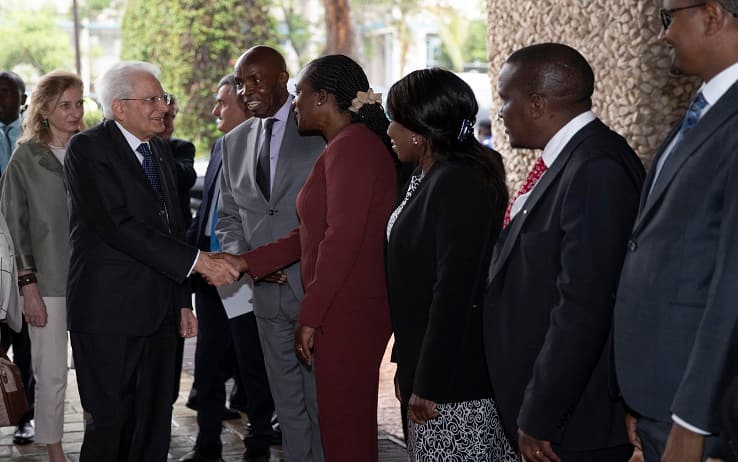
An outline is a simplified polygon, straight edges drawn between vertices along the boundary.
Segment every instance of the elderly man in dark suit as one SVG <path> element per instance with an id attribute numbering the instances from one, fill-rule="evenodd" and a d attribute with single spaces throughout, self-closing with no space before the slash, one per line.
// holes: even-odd
<path id="1" fill-rule="evenodd" d="M 635 444 L 642 447 L 646 460 L 700 461 L 704 455 L 722 455 L 728 452 L 719 448 L 721 401 L 728 383 L 738 370 L 738 306 L 738 148 L 738 0 L 709 0 L 698 3 L 681 0 L 663 0 L 661 12 L 663 27 L 660 38 L 671 51 L 673 72 L 697 77 L 704 82 L 693 98 L 685 115 L 673 128 L 658 151 L 645 182 L 637 218 L 631 233 L 617 296 L 614 327 L 614 351 L 618 382 L 624 399 L 635 417 L 629 420 L 630 434 Z"/>
<path id="2" fill-rule="evenodd" d="M 298 226 L 295 204 L 296 197 L 325 144 L 320 136 L 299 136 L 290 94 L 287 88 L 288 75 L 284 59 L 275 49 L 258 45 L 245 52 L 236 63 L 234 71 L 238 92 L 254 116 L 223 137 L 223 169 L 221 183 L 222 206 L 219 210 L 217 234 L 225 252 L 240 254 L 281 237 Z M 285 285 L 259 281 L 254 287 L 254 309 L 273 397 L 283 436 L 284 457 L 287 462 L 322 462 L 323 454 L 318 424 L 316 389 L 312 370 L 299 362 L 294 350 L 294 333 L 298 326 L 297 319 L 303 292 L 298 262 L 284 269 L 288 279 Z"/>
<path id="3" fill-rule="evenodd" d="M 163 461 L 167 459 L 171 421 L 171 395 L 174 384 L 176 335 L 196 336 L 197 324 L 192 313 L 188 277 L 192 270 L 222 284 L 233 281 L 239 276 L 230 266 L 183 242 L 184 222 L 178 205 L 173 158 L 165 143 L 155 136 L 164 130 L 163 120 L 169 98 L 157 80 L 158 69 L 149 63 L 125 62 L 114 66 L 100 77 L 96 85 L 107 121 L 75 136 L 70 142 L 65 160 L 65 177 L 68 189 L 71 252 L 67 291 L 68 320 L 81 400 L 85 413 L 85 434 L 79 461 Z"/>
<path id="4" fill-rule="evenodd" d="M 566 45 L 548 43 L 522 48 L 511 55 L 500 72 L 498 92 L 503 104 L 499 113 L 513 148 L 544 149 L 519 192 L 510 203 L 491 264 L 485 307 L 485 345 L 489 371 L 503 423 L 509 434 L 517 436 L 518 447 L 526 461 L 627 461 L 633 450 L 626 438 L 622 403 L 609 393 L 609 343 L 614 297 L 629 231 L 635 217 L 640 189 L 645 173 L 640 161 L 624 139 L 599 121 L 590 109 L 595 75 L 583 55 Z"/>

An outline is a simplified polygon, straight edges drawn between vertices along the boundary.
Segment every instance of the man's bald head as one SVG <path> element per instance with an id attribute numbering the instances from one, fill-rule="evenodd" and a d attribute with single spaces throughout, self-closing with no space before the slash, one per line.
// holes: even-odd
<path id="1" fill-rule="evenodd" d="M 287 88 L 288 75 L 284 58 L 277 50 L 266 46 L 256 46 L 246 51 L 237 61 L 234 70 L 234 77 L 238 94 L 246 104 L 247 108 L 254 116 L 262 118 L 271 117 L 285 104 L 289 96 Z"/>
<path id="2" fill-rule="evenodd" d="M 554 105 L 562 109 L 567 108 L 577 111 L 585 110 L 591 108 L 591 99 L 594 89 L 594 74 L 592 68 L 583 56 L 575 49 L 566 45 L 557 43 L 543 43 L 526 47 L 516 51 L 508 58 L 506 65 L 512 66 L 516 70 L 515 74 L 524 90 L 529 94 L 536 94 L 549 98 Z"/>
<path id="3" fill-rule="evenodd" d="M 285 59 L 280 52 L 273 48 L 267 46 L 260 45 L 251 48 L 242 54 L 238 59 L 235 67 L 239 67 L 239 65 L 247 61 L 250 62 L 258 62 L 264 65 L 271 67 L 279 72 L 285 72 L 287 71 Z"/>

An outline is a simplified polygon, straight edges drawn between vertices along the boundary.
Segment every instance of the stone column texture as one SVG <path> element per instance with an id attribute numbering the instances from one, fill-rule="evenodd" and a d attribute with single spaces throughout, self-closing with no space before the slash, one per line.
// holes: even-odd
<path id="1" fill-rule="evenodd" d="M 538 153 L 510 148 L 502 121 L 496 117 L 501 105 L 496 91 L 498 74 L 507 57 L 515 50 L 534 43 L 553 42 L 564 43 L 579 50 L 594 68 L 596 83 L 592 104 L 595 114 L 614 130 L 624 136 L 647 166 L 671 127 L 684 113 L 698 83 L 694 78 L 679 77 L 670 74 L 671 58 L 669 49 L 657 38 L 662 28 L 658 12 L 660 0 L 523 0 L 487 0 L 489 32 L 488 37 L 489 67 L 493 95 L 491 120 L 495 147 L 504 156 L 511 191 L 517 191 Z"/>

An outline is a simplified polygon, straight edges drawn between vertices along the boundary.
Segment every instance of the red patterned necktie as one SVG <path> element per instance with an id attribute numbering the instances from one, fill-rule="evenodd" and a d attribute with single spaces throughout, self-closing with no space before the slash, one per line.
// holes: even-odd
<path id="1" fill-rule="evenodd" d="M 503 228 L 507 226 L 511 220 L 511 213 L 512 207 L 517 198 L 529 192 L 538 181 L 548 168 L 540 156 L 533 165 L 522 186 L 515 196 L 510 200 L 504 217 Z"/>

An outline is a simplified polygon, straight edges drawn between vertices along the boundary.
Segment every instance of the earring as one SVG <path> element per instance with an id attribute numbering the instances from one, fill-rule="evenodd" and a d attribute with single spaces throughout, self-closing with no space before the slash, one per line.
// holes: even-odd
<path id="1" fill-rule="evenodd" d="M 44 118 L 42 123 L 43 127 L 48 128 L 49 126 L 49 124 L 48 119 Z"/>
<path id="2" fill-rule="evenodd" d="M 416 135 L 412 135 L 411 138 L 411 140 L 413 145 L 417 145 L 418 143 L 418 141 Z"/>

